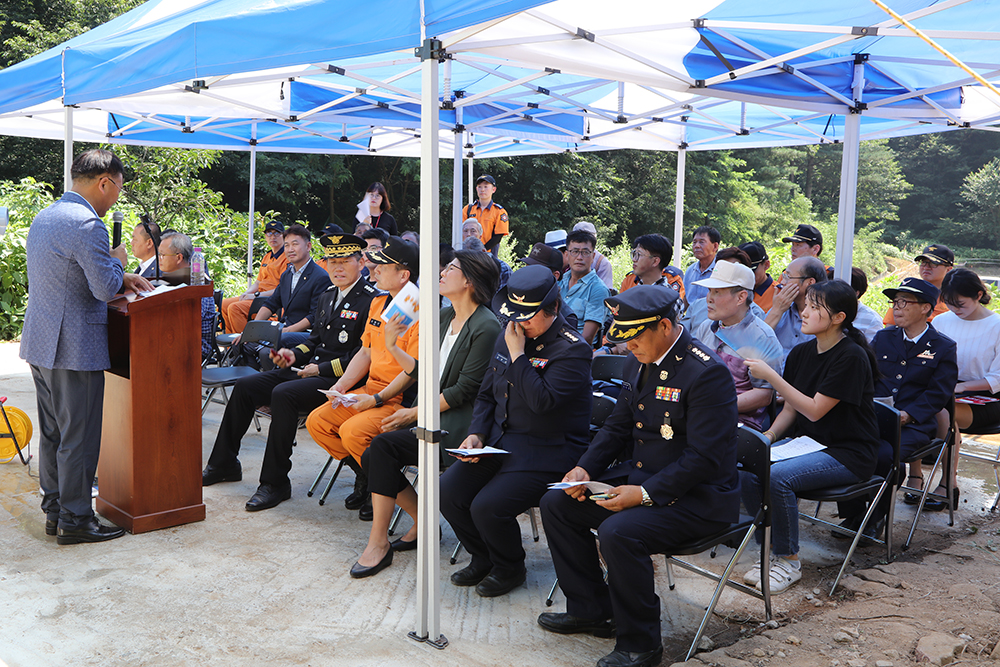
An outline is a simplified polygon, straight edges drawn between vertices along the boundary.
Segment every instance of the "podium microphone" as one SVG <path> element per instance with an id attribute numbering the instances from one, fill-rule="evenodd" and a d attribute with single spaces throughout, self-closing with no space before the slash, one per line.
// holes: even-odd
<path id="1" fill-rule="evenodd" d="M 115 210 L 112 215 L 113 227 L 113 235 L 112 248 L 118 247 L 121 243 L 122 231 L 122 225 L 124 217 L 123 212 Z"/>

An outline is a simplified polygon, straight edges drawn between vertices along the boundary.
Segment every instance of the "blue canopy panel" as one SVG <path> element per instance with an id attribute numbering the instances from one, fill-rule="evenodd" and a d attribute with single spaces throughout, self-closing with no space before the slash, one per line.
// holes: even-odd
<path id="1" fill-rule="evenodd" d="M 371 0 L 365 3 L 346 3 L 323 0 L 213 0 L 128 33 L 65 51 L 66 103 L 73 104 L 126 95 L 182 81 L 412 49 L 420 44 L 420 4 L 425 4 L 428 36 L 442 34 L 543 4 L 547 0 L 422 0 Z"/>
<path id="2" fill-rule="evenodd" d="M 586 123 L 583 114 L 570 110 L 559 112 L 548 109 L 532 109 L 525 105 L 506 102 L 492 102 L 462 106 L 462 123 L 466 126 L 475 126 L 478 133 L 555 141 L 565 141 L 572 138 L 579 139 L 585 134 Z M 420 105 L 416 102 L 400 102 L 385 98 L 366 95 L 341 102 L 308 117 L 330 123 L 365 124 L 393 127 L 420 128 Z M 290 113 L 297 116 L 327 104 L 344 96 L 342 91 L 331 90 L 302 81 L 293 81 L 290 87 Z M 456 109 L 441 109 L 439 116 L 441 125 L 454 128 L 457 122 Z"/>
<path id="3" fill-rule="evenodd" d="M 701 40 L 684 59 L 685 68 L 695 80 L 707 80 L 745 67 L 838 37 L 837 33 L 820 33 L 794 30 L 796 24 L 864 28 L 878 35 L 872 28 L 893 19 L 873 5 L 845 3 L 818 7 L 788 0 L 776 0 L 767 4 L 766 9 L 756 0 L 728 0 L 706 14 L 704 27 L 697 27 Z M 941 83 L 942 70 L 915 59 L 932 59 L 949 68 L 954 67 L 928 45 L 917 37 L 907 38 L 874 36 L 851 39 L 793 59 L 779 60 L 778 65 L 787 64 L 848 100 L 854 97 L 851 87 L 855 53 L 868 55 L 862 101 L 868 104 L 908 93 L 908 88 L 921 89 Z M 789 72 L 772 67 L 715 84 L 712 89 L 762 99 L 770 98 L 793 104 L 840 104 L 844 102 Z M 961 91 L 956 87 L 926 96 L 944 108 L 956 111 L 961 107 Z M 926 102 L 912 97 L 883 107 L 895 110 L 927 110 Z M 924 0 L 894 3 L 894 10 L 903 15 L 932 4 Z M 790 24 L 788 30 L 731 27 L 732 22 Z M 955 46 L 969 56 L 984 53 L 981 45 L 971 40 L 956 40 Z M 947 10 L 926 17 L 938 30 L 945 29 L 949 14 Z M 961 22 L 954 29 L 980 29 L 955 16 L 953 20 Z M 726 21 L 728 25 L 717 32 L 712 26 L 712 18 Z M 988 23 L 995 26 L 998 22 L 995 14 Z M 742 41 L 758 52 L 749 50 L 737 41 Z"/>

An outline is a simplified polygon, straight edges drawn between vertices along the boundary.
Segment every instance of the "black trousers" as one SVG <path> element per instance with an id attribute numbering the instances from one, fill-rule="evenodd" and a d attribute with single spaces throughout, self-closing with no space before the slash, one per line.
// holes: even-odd
<path id="1" fill-rule="evenodd" d="M 328 389 L 334 384 L 335 378 L 321 377 L 299 378 L 296 372 L 286 369 L 276 369 L 240 379 L 235 385 L 226 408 L 208 464 L 217 468 L 233 468 L 237 463 L 242 439 L 249 427 L 256 407 L 266 405 L 271 406 L 271 420 L 259 482 L 283 486 L 291 485 L 288 475 L 291 468 L 291 455 L 299 414 L 309 412 L 323 404 L 327 399 L 317 389 Z"/>
<path id="2" fill-rule="evenodd" d="M 567 599 L 567 612 L 573 616 L 593 620 L 614 618 L 617 624 L 617 650 L 635 652 L 651 651 L 662 644 L 659 599 L 655 592 L 654 573 L 651 554 L 670 554 L 675 546 L 724 529 L 728 523 L 706 520 L 685 509 L 674 506 L 635 507 L 617 513 L 604 509 L 591 500 L 578 501 L 561 490 L 552 490 L 541 499 L 541 515 L 559 584 Z M 597 529 L 600 549 L 608 568 L 608 583 L 604 582 L 592 529 Z M 613 486 L 627 481 L 609 481 Z"/>
<path id="3" fill-rule="evenodd" d="M 419 461 L 419 445 L 416 437 L 408 428 L 380 434 L 374 438 L 362 457 L 362 466 L 368 476 L 368 492 L 394 498 L 410 483 L 401 471 L 404 466 L 416 465 Z"/>
<path id="4" fill-rule="evenodd" d="M 477 463 L 456 462 L 440 477 L 441 512 L 451 526 L 464 547 L 472 557 L 472 564 L 478 568 L 489 569 L 499 577 L 511 577 L 523 572 L 525 556 L 517 516 L 538 504 L 549 483 L 559 481 L 565 473 L 525 471 L 501 472 L 502 456 L 484 457 Z"/>

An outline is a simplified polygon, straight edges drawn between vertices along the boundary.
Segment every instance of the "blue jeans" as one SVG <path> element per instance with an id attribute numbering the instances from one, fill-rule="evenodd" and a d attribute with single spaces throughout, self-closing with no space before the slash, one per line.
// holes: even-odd
<path id="1" fill-rule="evenodd" d="M 859 478 L 825 451 L 821 451 L 774 463 L 770 469 L 770 490 L 772 510 L 772 534 L 773 552 L 777 557 L 795 555 L 799 552 L 798 537 L 798 499 L 795 492 L 860 482 Z M 750 473 L 740 471 L 743 502 L 751 516 L 758 510 L 761 504 L 760 482 Z"/>

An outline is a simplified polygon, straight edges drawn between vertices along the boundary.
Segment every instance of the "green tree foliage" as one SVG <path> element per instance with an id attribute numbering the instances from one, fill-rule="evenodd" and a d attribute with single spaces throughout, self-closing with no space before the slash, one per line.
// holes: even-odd
<path id="1" fill-rule="evenodd" d="M 1000 238 L 1000 158 L 995 158 L 980 169 L 971 173 L 965 178 L 961 191 L 962 198 L 970 204 L 973 210 L 970 216 L 970 221 L 979 237 L 989 239 L 994 247 Z"/>
<path id="2" fill-rule="evenodd" d="M 49 186 L 28 177 L 17 183 L 0 181 L 0 203 L 9 209 L 9 223 L 5 233 L 0 238 L 0 340 L 6 340 L 20 336 L 27 299 L 26 250 L 26 241 L 28 229 L 33 218 L 53 201 Z"/>

